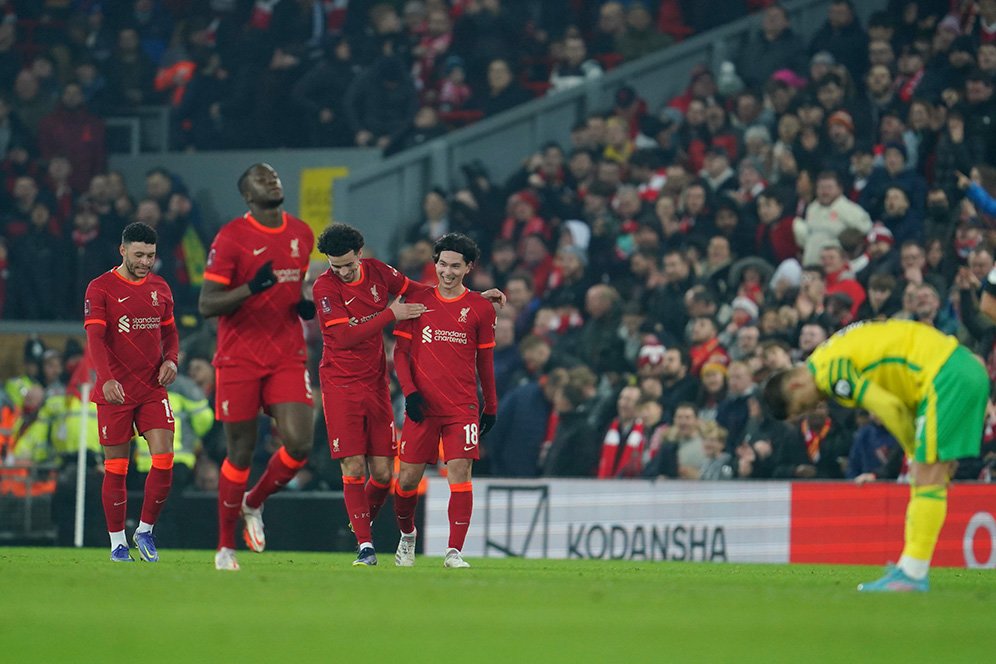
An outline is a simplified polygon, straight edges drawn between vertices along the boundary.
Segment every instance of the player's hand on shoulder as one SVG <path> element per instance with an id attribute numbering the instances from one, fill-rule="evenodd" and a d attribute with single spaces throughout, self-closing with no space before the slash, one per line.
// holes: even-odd
<path id="1" fill-rule="evenodd" d="M 417 423 L 423 422 L 424 416 L 424 397 L 417 391 L 405 397 L 405 411 L 409 419 Z"/>
<path id="2" fill-rule="evenodd" d="M 124 402 L 124 391 L 122 386 L 116 379 L 110 379 L 104 383 L 102 389 L 105 400 L 110 404 L 119 405 Z"/>
<path id="3" fill-rule="evenodd" d="M 418 317 L 427 310 L 424 304 L 418 303 L 414 303 L 402 302 L 400 297 L 394 300 L 389 306 L 397 321 L 410 320 Z"/>
<path id="4" fill-rule="evenodd" d="M 177 374 L 177 366 L 172 360 L 165 360 L 160 367 L 158 379 L 160 385 L 167 386 L 173 383 Z"/>
<path id="5" fill-rule="evenodd" d="M 495 288 L 491 288 L 481 293 L 482 296 L 490 302 L 498 306 L 498 308 L 503 308 L 507 301 L 506 295 L 499 289 Z"/>
<path id="6" fill-rule="evenodd" d="M 254 276 L 248 283 L 249 289 L 253 294 L 257 294 L 275 285 L 277 280 L 273 270 L 272 261 L 268 261 L 259 268 Z"/>

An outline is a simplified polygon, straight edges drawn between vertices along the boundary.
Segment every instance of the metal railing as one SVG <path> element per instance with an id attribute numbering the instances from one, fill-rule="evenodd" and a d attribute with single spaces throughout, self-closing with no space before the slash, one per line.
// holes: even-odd
<path id="1" fill-rule="evenodd" d="M 523 160 L 544 142 L 553 140 L 568 146 L 571 127 L 590 113 L 611 108 L 614 92 L 624 84 L 631 84 L 654 112 L 686 87 L 692 67 L 704 61 L 717 71 L 720 62 L 735 56 L 741 45 L 760 25 L 760 15 L 754 15 L 694 37 L 657 53 L 623 65 L 584 85 L 565 91 L 551 94 L 477 123 L 353 173 L 335 184 L 336 218 L 363 226 L 368 245 L 386 254 L 398 229 L 419 219 L 423 194 L 434 186 L 451 187 L 459 182 L 459 166 L 475 159 L 482 160 L 496 181 L 501 181 L 521 166 Z M 826 19 L 828 0 L 798 0 L 785 3 L 794 31 L 807 38 L 817 31 Z M 857 12 L 863 16 L 886 5 L 884 0 L 861 2 Z"/>

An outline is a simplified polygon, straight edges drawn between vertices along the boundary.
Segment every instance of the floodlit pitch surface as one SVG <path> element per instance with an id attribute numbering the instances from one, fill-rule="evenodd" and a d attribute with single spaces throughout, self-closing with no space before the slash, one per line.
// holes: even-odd
<path id="1" fill-rule="evenodd" d="M 346 554 L 269 552 L 259 555 L 240 551 L 241 572 L 215 572 L 212 551 L 161 551 L 161 563 L 111 564 L 105 549 L 0 549 L 0 662 L 334 662 L 794 662 L 980 662 L 992 659 L 991 631 L 996 613 L 996 570 L 937 569 L 932 572 L 932 591 L 921 595 L 861 595 L 855 584 L 878 577 L 882 570 L 868 567 L 757 565 L 625 561 L 470 559 L 473 569 L 443 569 L 440 557 L 418 556 L 416 568 L 395 568 L 392 552 L 383 552 L 378 568 L 354 568 Z"/>

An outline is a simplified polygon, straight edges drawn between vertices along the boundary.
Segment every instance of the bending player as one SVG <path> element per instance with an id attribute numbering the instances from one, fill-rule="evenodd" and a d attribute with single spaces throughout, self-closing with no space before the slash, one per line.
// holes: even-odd
<path id="1" fill-rule="evenodd" d="M 263 501 L 287 483 L 306 462 L 312 446 L 313 404 L 301 319 L 314 318 L 314 303 L 302 297 L 302 284 L 315 239 L 308 225 L 282 210 L 284 196 L 280 177 L 270 165 L 259 163 L 248 168 L 238 180 L 238 188 L 250 210 L 222 227 L 215 238 L 208 257 L 199 304 L 200 313 L 206 317 L 219 316 L 217 349 L 213 364 L 216 368 L 216 418 L 224 423 L 228 454 L 221 467 L 218 498 L 219 540 L 215 560 L 216 570 L 239 570 L 235 552 L 235 528 L 240 516 L 244 521 L 243 538 L 253 552 L 263 552 L 266 543 L 262 516 Z M 261 407 L 275 418 L 283 445 L 271 457 L 264 473 L 247 493 L 245 489 L 257 434 L 257 417 Z"/>
<path id="2" fill-rule="evenodd" d="M 156 256 L 157 234 L 150 226 L 136 221 L 124 228 L 120 250 L 122 264 L 91 281 L 85 293 L 84 318 L 89 354 L 97 375 L 94 395 L 105 469 L 102 487 L 102 501 L 110 539 L 112 562 L 133 562 L 125 534 L 127 503 L 126 479 L 131 441 L 135 430 L 147 440 L 153 464 L 146 479 L 140 522 L 132 538 L 142 560 L 156 563 L 159 558 L 153 534 L 153 527 L 168 496 L 172 481 L 174 421 L 166 389 L 175 379 L 177 371 L 178 335 L 173 316 L 173 296 L 165 280 L 151 272 Z"/>
<path id="3" fill-rule="evenodd" d="M 862 592 L 926 591 L 929 587 L 927 577 L 930 561 L 946 515 L 947 486 L 958 458 L 979 455 L 989 388 L 988 376 L 981 361 L 955 339 L 919 322 L 895 321 L 856 323 L 838 332 L 814 350 L 805 364 L 778 372 L 769 379 L 762 394 L 772 414 L 778 419 L 795 418 L 829 397 L 846 407 L 862 407 L 878 416 L 911 458 L 911 495 L 906 514 L 905 544 L 899 563 L 878 580 L 857 586 Z"/>
<path id="4" fill-rule="evenodd" d="M 425 305 L 426 309 L 418 319 L 401 322 L 394 333 L 398 338 L 394 356 L 396 372 L 406 398 L 406 415 L 399 448 L 400 469 L 395 496 L 396 515 L 401 534 L 395 562 L 400 566 L 414 566 L 416 534 L 414 520 L 418 486 L 427 463 L 436 463 L 441 439 L 450 490 L 449 510 L 450 532 L 444 567 L 462 568 L 471 566 L 462 558 L 462 550 L 471 519 L 473 500 L 471 480 L 473 461 L 479 458 L 479 439 L 495 424 L 497 407 L 493 360 L 495 310 L 484 297 L 465 288 L 462 281 L 478 261 L 479 249 L 473 240 L 463 234 L 449 233 L 436 240 L 432 253 L 439 282 L 435 289 L 410 294 L 406 299 L 409 303 Z M 480 413 L 477 390 L 479 376 L 485 405 Z"/>

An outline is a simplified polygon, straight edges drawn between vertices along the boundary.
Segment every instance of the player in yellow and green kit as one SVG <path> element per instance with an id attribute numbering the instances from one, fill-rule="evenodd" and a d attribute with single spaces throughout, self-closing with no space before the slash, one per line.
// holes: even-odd
<path id="1" fill-rule="evenodd" d="M 813 351 L 806 363 L 774 374 L 764 388 L 764 400 L 774 417 L 781 419 L 798 417 L 829 397 L 847 407 L 861 407 L 875 414 L 900 443 L 911 460 L 911 496 L 906 515 L 905 544 L 900 561 L 879 580 L 857 586 L 863 592 L 902 591 L 927 591 L 929 563 L 946 515 L 947 486 L 958 458 L 978 455 L 990 385 L 982 362 L 952 337 L 922 323 L 894 320 L 883 322 L 860 322 L 840 330 Z"/>

